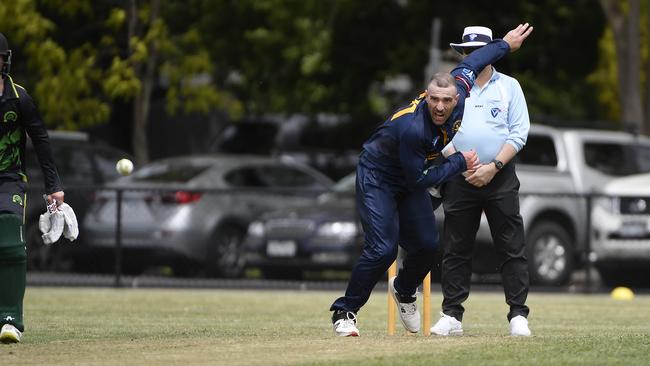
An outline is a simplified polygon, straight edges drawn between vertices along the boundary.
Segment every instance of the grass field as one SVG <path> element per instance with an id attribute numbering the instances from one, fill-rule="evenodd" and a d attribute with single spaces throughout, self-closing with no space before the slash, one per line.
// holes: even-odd
<path id="1" fill-rule="evenodd" d="M 650 296 L 637 296 L 633 301 L 615 301 L 604 295 L 582 295 L 530 293 L 529 304 L 532 310 L 529 319 L 534 336 L 526 339 L 509 337 L 505 315 L 507 310 L 501 293 L 474 293 L 466 304 L 467 311 L 464 321 L 465 336 L 451 338 L 408 336 L 402 333 L 392 337 L 386 335 L 386 294 L 377 290 L 359 316 L 360 338 L 337 338 L 333 336 L 327 309 L 339 292 L 285 291 L 190 290 L 51 288 L 28 287 L 25 305 L 27 330 L 20 344 L 0 345 L 0 365 L 7 365 L 250 365 L 526 365 L 635 365 L 650 364 Z M 441 298 L 434 289 L 432 296 L 433 317 L 435 322 Z"/>

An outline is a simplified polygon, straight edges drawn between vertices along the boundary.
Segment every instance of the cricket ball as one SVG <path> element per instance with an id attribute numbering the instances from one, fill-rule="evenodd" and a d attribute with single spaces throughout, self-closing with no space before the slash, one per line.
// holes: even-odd
<path id="1" fill-rule="evenodd" d="M 134 166 L 131 160 L 124 158 L 119 160 L 116 164 L 116 168 L 117 172 L 121 175 L 126 176 L 132 173 Z"/>

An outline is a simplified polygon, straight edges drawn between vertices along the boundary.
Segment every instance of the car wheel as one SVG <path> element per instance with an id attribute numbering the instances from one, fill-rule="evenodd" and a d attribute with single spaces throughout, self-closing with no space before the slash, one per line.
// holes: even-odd
<path id="1" fill-rule="evenodd" d="M 528 259 L 531 282 L 538 285 L 561 285 L 567 283 L 572 273 L 574 265 L 573 254 L 574 256 L 574 250 L 571 244 L 570 236 L 564 228 L 557 223 L 545 221 L 534 225 L 527 238 L 528 244 Z"/>
<path id="2" fill-rule="evenodd" d="M 245 263 L 242 251 L 243 242 L 245 234 L 245 230 L 240 226 L 231 224 L 227 224 L 219 227 L 213 235 L 208 250 L 208 256 L 209 260 L 208 267 L 208 275 L 213 276 L 232 278 L 240 277 L 244 273 Z"/>

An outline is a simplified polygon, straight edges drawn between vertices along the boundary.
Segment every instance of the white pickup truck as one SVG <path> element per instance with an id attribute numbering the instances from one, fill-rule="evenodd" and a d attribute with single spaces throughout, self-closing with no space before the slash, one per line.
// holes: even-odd
<path id="1" fill-rule="evenodd" d="M 589 235 L 587 225 L 587 195 L 601 191 L 606 182 L 618 177 L 638 173 L 650 172 L 650 138 L 622 132 L 575 129 L 562 129 L 532 124 L 526 145 L 517 156 L 517 172 L 520 182 L 520 211 L 524 221 L 528 250 L 527 252 L 532 282 L 539 285 L 555 285 L 568 283 L 574 269 L 582 265 L 588 257 L 586 250 Z M 487 245 L 477 245 L 473 269 L 475 273 L 497 273 L 495 254 L 486 218 L 483 216 L 476 242 Z"/>

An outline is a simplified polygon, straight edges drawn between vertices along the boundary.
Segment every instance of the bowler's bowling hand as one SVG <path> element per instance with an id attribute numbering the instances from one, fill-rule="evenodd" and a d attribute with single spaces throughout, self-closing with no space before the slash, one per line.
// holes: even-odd
<path id="1" fill-rule="evenodd" d="M 477 155 L 475 150 L 471 150 L 469 151 L 465 151 L 461 152 L 465 160 L 467 168 L 467 170 L 475 170 L 477 165 L 478 165 L 479 161 L 478 155 Z"/>
<path id="2" fill-rule="evenodd" d="M 520 24 L 514 29 L 508 32 L 504 38 L 503 36 L 503 40 L 509 44 L 511 52 L 513 52 L 519 49 L 524 41 L 533 31 L 533 27 L 529 25 L 529 22 L 524 24 Z"/>

